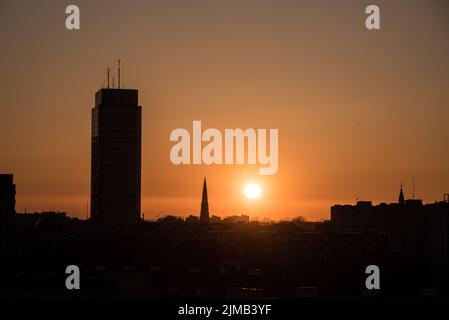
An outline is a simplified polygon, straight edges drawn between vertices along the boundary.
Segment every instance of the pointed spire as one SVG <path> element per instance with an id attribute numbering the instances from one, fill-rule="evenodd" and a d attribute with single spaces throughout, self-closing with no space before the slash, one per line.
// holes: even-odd
<path id="1" fill-rule="evenodd" d="M 206 178 L 204 176 L 203 182 L 203 186 L 202 199 L 202 203 L 208 203 L 207 190 Z"/>
<path id="2" fill-rule="evenodd" d="M 208 199 L 207 190 L 206 177 L 204 177 L 203 184 L 202 199 L 200 217 L 200 221 L 203 222 L 208 222 L 209 220 L 209 212 Z"/>
<path id="3" fill-rule="evenodd" d="M 400 188 L 400 192 L 398 202 L 400 205 L 404 205 L 405 201 L 403 191 L 402 184 L 401 182 Z"/>

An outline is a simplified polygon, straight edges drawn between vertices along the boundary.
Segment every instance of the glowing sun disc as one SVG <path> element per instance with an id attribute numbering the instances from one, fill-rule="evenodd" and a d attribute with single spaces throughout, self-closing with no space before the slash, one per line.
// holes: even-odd
<path id="1" fill-rule="evenodd" d="M 259 198 L 262 192 L 262 190 L 260 186 L 258 184 L 254 183 L 250 183 L 245 186 L 244 191 L 245 196 L 250 199 L 254 199 Z"/>

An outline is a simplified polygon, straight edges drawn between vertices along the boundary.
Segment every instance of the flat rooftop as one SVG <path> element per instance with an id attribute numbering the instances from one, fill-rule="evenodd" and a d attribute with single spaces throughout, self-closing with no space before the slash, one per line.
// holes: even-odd
<path id="1" fill-rule="evenodd" d="M 104 88 L 97 91 L 95 95 L 95 106 L 104 105 L 138 105 L 138 89 L 126 89 L 108 88 Z"/>

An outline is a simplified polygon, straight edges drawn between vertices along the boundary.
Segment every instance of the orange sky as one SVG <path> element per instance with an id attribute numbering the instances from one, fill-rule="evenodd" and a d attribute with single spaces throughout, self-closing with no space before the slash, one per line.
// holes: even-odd
<path id="1" fill-rule="evenodd" d="M 167 214 L 187 215 L 199 213 L 203 175 L 208 177 L 210 211 L 219 216 L 244 213 L 253 217 L 279 219 L 301 215 L 311 220 L 329 218 L 329 206 L 338 203 L 352 203 L 358 199 L 389 202 L 397 200 L 400 181 L 404 183 L 406 196 L 411 196 L 411 179 L 415 176 L 417 197 L 431 203 L 449 192 L 449 104 L 449 39 L 448 6 L 445 1 L 207 1 L 76 1 L 81 10 L 81 31 L 65 30 L 65 2 L 48 1 L 0 1 L 0 93 L 0 172 L 14 173 L 17 186 L 17 211 L 66 210 L 72 215 L 85 217 L 90 185 L 90 110 L 94 103 L 94 94 L 106 81 L 105 70 L 108 65 L 114 68 L 117 57 L 122 59 L 122 83 L 124 87 L 139 89 L 139 103 L 143 108 L 142 175 L 142 210 L 148 219 Z M 279 128 L 279 170 L 275 176 L 258 176 L 258 166 L 173 166 L 169 159 L 169 133 L 176 128 L 191 128 L 193 120 L 201 120 L 204 128 Z M 381 9 L 381 31 L 367 31 L 364 27 L 364 7 L 375 2 Z M 248 181 L 258 181 L 263 187 L 262 199 L 254 201 L 245 199 L 241 190 Z"/>

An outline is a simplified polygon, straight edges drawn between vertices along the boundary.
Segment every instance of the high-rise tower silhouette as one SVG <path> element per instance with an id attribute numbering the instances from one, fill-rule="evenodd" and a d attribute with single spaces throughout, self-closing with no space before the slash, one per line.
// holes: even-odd
<path id="1" fill-rule="evenodd" d="M 99 90 L 96 94 L 95 106 L 92 110 L 92 144 L 91 167 L 91 219 L 97 223 L 117 224 L 126 223 L 135 223 L 140 219 L 141 199 L 141 108 L 138 104 L 138 91 L 130 89 L 112 89 L 108 88 Z"/>
<path id="2" fill-rule="evenodd" d="M 202 199 L 201 206 L 200 218 L 200 222 L 209 222 L 210 217 L 209 216 L 209 209 L 208 200 L 207 189 L 206 178 L 204 178 L 203 183 Z"/>

